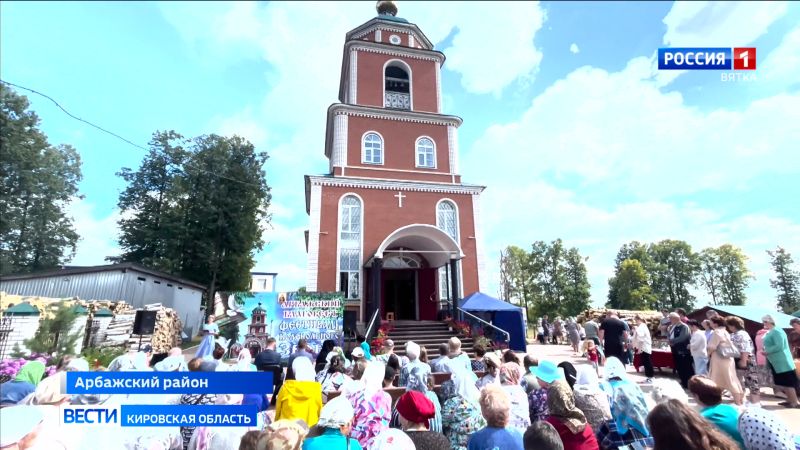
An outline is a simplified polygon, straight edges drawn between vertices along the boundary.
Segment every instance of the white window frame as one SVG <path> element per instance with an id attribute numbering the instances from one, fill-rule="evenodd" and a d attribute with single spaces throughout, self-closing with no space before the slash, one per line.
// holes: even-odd
<path id="1" fill-rule="evenodd" d="M 380 78 L 382 85 L 381 107 L 385 107 L 386 83 L 386 69 L 391 65 L 397 66 L 405 70 L 409 78 L 409 111 L 414 111 L 413 78 L 413 74 L 410 65 L 401 59 L 390 59 L 384 64 L 380 74 Z"/>
<path id="2" fill-rule="evenodd" d="M 362 156 L 361 160 L 362 164 L 379 165 L 383 165 L 384 161 L 385 149 L 385 141 L 382 135 L 376 131 L 366 131 L 362 136 L 361 142 Z M 366 148 L 367 140 L 366 142 L 367 137 L 374 134 L 380 139 L 380 157 L 378 163 L 367 159 L 367 146 Z M 374 149 L 370 149 L 373 151 L 373 158 L 374 156 Z"/>
<path id="3" fill-rule="evenodd" d="M 415 166 L 418 168 L 433 169 L 437 169 L 436 150 L 436 145 L 435 140 L 428 136 L 420 136 L 415 142 Z M 420 158 L 421 154 L 420 149 L 420 142 L 426 139 L 431 142 L 430 152 L 432 165 L 420 165 Z"/>
<path id="4" fill-rule="evenodd" d="M 365 226 L 364 221 L 364 201 L 362 197 L 352 191 L 341 195 L 337 206 L 338 210 L 337 229 L 336 235 L 337 239 L 336 266 L 336 291 L 341 291 L 341 276 L 342 272 L 348 272 L 348 285 L 351 286 L 354 279 L 358 284 L 354 293 L 353 291 L 345 293 L 345 298 L 349 300 L 361 299 L 363 297 L 362 286 L 362 279 L 363 243 Z M 360 227 L 357 239 L 341 239 L 343 228 L 343 203 L 347 197 L 353 197 L 359 201 L 359 221 Z M 343 249 L 352 250 L 357 250 L 358 256 L 359 268 L 355 271 L 351 270 L 341 271 L 341 255 Z"/>
<path id="5" fill-rule="evenodd" d="M 436 205 L 436 226 L 441 230 L 447 234 L 460 246 L 460 228 L 459 213 L 458 204 L 451 199 L 447 198 L 443 198 L 438 201 Z M 444 229 L 439 217 L 439 210 L 441 205 L 446 202 L 452 204 L 455 216 L 454 218 L 455 226 L 455 237 L 451 236 L 446 229 Z"/>

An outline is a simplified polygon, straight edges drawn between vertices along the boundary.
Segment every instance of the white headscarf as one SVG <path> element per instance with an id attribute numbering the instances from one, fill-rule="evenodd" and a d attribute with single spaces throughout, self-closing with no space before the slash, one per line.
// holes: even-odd
<path id="1" fill-rule="evenodd" d="M 311 360 L 305 357 L 298 357 L 293 360 L 292 366 L 292 370 L 294 374 L 296 381 L 315 381 L 316 374 Z"/>
<path id="2" fill-rule="evenodd" d="M 395 428 L 387 428 L 377 435 L 370 449 L 379 450 L 415 450 L 416 448 L 414 443 L 407 434 L 400 430 Z"/>
<path id="3" fill-rule="evenodd" d="M 317 426 L 328 428 L 337 428 L 351 423 L 355 414 L 354 410 L 348 399 L 343 394 L 326 403 L 322 408 Z"/>
<path id="4" fill-rule="evenodd" d="M 420 346 L 412 341 L 408 341 L 405 346 L 406 352 L 406 356 L 412 361 L 417 360 L 419 356 L 420 352 Z"/>
<path id="5" fill-rule="evenodd" d="M 70 361 L 67 365 L 65 369 L 67 371 L 88 371 L 90 370 L 88 361 L 82 358 L 77 358 Z"/>
<path id="6" fill-rule="evenodd" d="M 599 388 L 599 379 L 594 369 L 588 366 L 577 366 L 577 375 L 576 386 L 585 386 L 591 388 Z"/>
<path id="7" fill-rule="evenodd" d="M 163 372 L 182 371 L 187 371 L 188 369 L 184 358 L 181 354 L 180 356 L 170 356 L 159 362 L 155 364 L 155 370 Z"/>
<path id="8" fill-rule="evenodd" d="M 243 398 L 243 394 L 226 394 L 222 395 L 218 394 L 216 397 L 215 405 L 241 405 Z"/>
<path id="9" fill-rule="evenodd" d="M 463 369 L 459 370 L 452 374 L 452 378 L 455 390 L 457 394 L 468 401 L 477 405 L 480 397 L 480 392 L 476 387 L 472 377 Z"/>
<path id="10" fill-rule="evenodd" d="M 237 359 L 236 370 L 241 371 L 253 371 L 252 364 L 252 355 L 248 349 L 244 348 L 239 353 Z"/>
<path id="11" fill-rule="evenodd" d="M 614 357 L 609 357 L 606 362 L 604 370 L 606 380 L 613 378 L 619 378 L 625 381 L 630 381 L 624 366 L 618 358 Z"/>
<path id="12" fill-rule="evenodd" d="M 364 383 L 365 391 L 370 394 L 377 392 L 383 388 L 383 382 L 385 374 L 385 366 L 379 362 L 374 361 L 368 363 L 361 379 Z"/>

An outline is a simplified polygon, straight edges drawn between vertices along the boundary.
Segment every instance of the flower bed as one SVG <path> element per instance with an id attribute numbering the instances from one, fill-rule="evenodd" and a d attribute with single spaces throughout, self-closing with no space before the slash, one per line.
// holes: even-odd
<path id="1" fill-rule="evenodd" d="M 0 361 L 0 383 L 14 379 L 25 364 L 30 361 L 39 361 L 46 365 L 46 375 L 49 376 L 56 372 L 55 361 L 46 354 L 38 353 L 32 353 L 34 354 L 19 358 L 11 358 Z"/>

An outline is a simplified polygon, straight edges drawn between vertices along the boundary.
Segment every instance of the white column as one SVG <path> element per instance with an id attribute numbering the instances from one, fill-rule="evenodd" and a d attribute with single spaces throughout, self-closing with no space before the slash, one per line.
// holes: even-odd
<path id="1" fill-rule="evenodd" d="M 357 54 L 358 54 L 356 50 L 350 50 L 350 63 L 349 90 L 348 97 L 346 103 L 353 104 L 357 104 L 357 83 L 358 79 L 357 74 Z"/>
<path id="2" fill-rule="evenodd" d="M 450 172 L 454 174 L 458 174 L 459 172 L 458 139 L 458 131 L 455 126 L 449 125 L 448 128 L 448 142 L 449 156 Z"/>
<path id="3" fill-rule="evenodd" d="M 344 114 L 337 114 L 334 119 L 334 125 L 330 165 L 331 173 L 334 167 L 345 167 L 347 164 L 347 156 L 348 116 Z"/>
<path id="4" fill-rule="evenodd" d="M 476 251 L 476 258 L 478 273 L 478 290 L 482 292 L 484 288 L 488 288 L 488 282 L 486 278 L 485 256 L 484 252 L 482 236 L 482 226 L 480 220 L 480 196 L 477 194 L 472 195 L 473 209 L 473 220 Z"/>
<path id="5" fill-rule="evenodd" d="M 409 34 L 408 40 L 409 44 L 409 48 L 410 47 L 414 48 L 415 46 L 415 40 L 413 35 L 411 34 Z"/>
<path id="6" fill-rule="evenodd" d="M 317 291 L 318 277 L 319 245 L 320 229 L 321 201 L 321 193 L 322 187 L 312 183 L 310 190 L 310 210 L 309 215 L 310 219 L 309 236 L 309 246 L 307 256 L 307 284 L 306 289 L 311 292 Z"/>
<path id="7" fill-rule="evenodd" d="M 382 31 L 379 29 L 378 28 L 375 32 L 375 42 L 382 42 Z"/>

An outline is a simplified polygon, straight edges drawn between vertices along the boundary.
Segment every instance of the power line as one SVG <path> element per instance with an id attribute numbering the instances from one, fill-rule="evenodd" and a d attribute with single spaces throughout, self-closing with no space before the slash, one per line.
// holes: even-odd
<path id="1" fill-rule="evenodd" d="M 2 80 L 0 78 L 1 83 L 20 89 L 25 90 L 43 97 L 49 100 L 59 108 L 63 112 L 70 117 L 76 120 L 86 124 L 98 130 L 108 134 L 132 146 L 145 151 L 149 151 L 149 149 L 133 142 L 111 131 L 82 118 L 78 117 L 71 113 L 52 97 L 37 90 Z M 212 176 L 247 185 L 255 186 L 260 188 L 261 185 L 232 178 L 209 171 L 187 163 L 183 164 L 195 170 L 208 174 Z M 178 165 L 174 160 L 170 160 L 172 164 Z"/>

